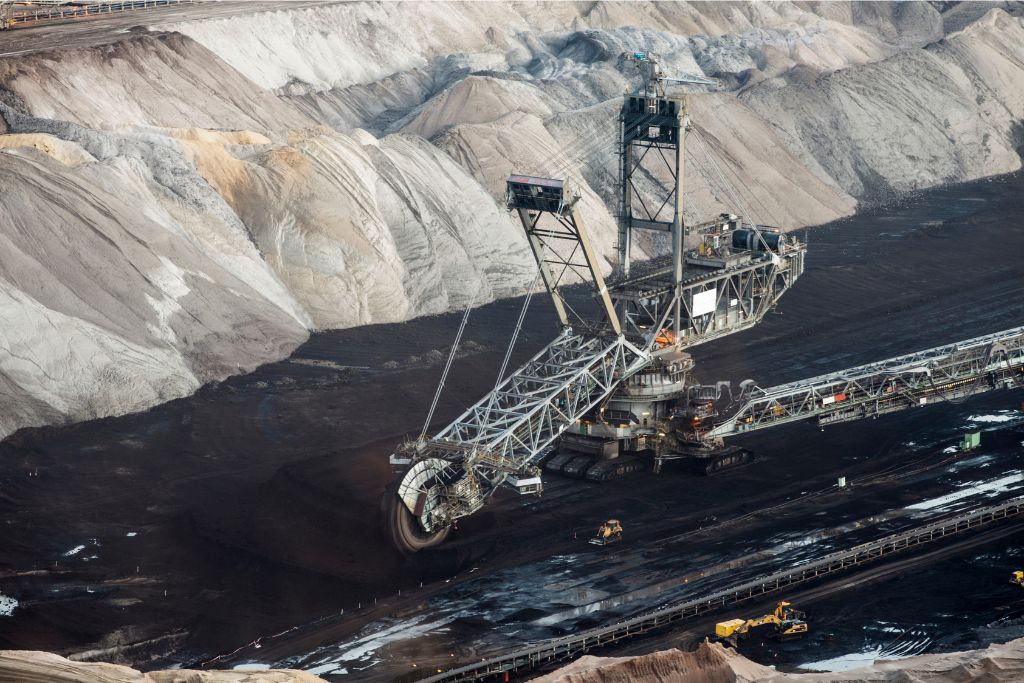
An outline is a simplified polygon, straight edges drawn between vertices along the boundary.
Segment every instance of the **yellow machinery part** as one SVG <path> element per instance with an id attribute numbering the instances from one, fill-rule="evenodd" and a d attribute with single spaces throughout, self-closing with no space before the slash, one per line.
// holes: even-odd
<path id="1" fill-rule="evenodd" d="M 744 619 L 733 619 L 716 624 L 715 632 L 716 636 L 723 638 L 728 638 L 733 636 L 746 622 Z"/>

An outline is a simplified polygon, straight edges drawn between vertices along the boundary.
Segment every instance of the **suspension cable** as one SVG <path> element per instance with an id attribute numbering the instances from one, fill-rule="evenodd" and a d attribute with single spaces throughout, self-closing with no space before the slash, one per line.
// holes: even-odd
<path id="1" fill-rule="evenodd" d="M 474 300 L 471 299 L 464 313 L 454 342 L 452 346 L 438 386 L 424 424 L 421 434 L 421 440 L 426 438 L 426 436 L 449 372 L 451 367 L 464 331 L 466 327 L 470 313 L 472 309 Z"/>
<path id="2" fill-rule="evenodd" d="M 529 287 L 514 330 L 512 335 L 494 386 L 494 391 L 496 392 L 504 377 L 515 345 L 522 328 L 526 313 L 534 293 L 537 284 L 541 277 L 541 273 L 538 269 L 537 275 Z"/>
<path id="3" fill-rule="evenodd" d="M 714 157 L 710 152 L 710 145 L 701 133 L 695 127 L 694 131 L 696 134 L 695 139 L 700 141 L 703 154 L 718 175 L 720 181 L 726 187 L 727 193 L 731 201 L 735 202 L 737 207 L 744 213 L 750 217 L 749 224 L 754 231 L 758 241 L 763 245 L 766 252 L 771 250 L 761 231 L 757 222 L 753 218 L 753 213 L 749 212 L 750 207 L 739 201 L 735 195 L 730 191 L 728 182 L 725 178 L 719 165 Z"/>

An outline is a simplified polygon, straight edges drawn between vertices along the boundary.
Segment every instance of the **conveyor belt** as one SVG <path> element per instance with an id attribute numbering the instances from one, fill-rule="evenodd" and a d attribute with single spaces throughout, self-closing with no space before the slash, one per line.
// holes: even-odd
<path id="1" fill-rule="evenodd" d="M 857 420 L 944 401 L 959 400 L 994 389 L 1024 385 L 1024 326 L 997 333 L 766 389 L 755 388 L 738 411 L 708 433 L 708 437 L 721 437 L 815 417 L 821 425 Z"/>
<path id="2" fill-rule="evenodd" d="M 26 26 L 34 26 L 43 23 L 74 20 L 90 17 L 97 17 L 127 11 L 147 9 L 179 4 L 183 2 L 191 3 L 195 0 L 123 0 L 119 1 L 79 3 L 57 0 L 20 0 L 13 2 L 0 1 L 0 30 Z"/>
<path id="3" fill-rule="evenodd" d="M 676 604 L 604 627 L 592 629 L 570 636 L 546 641 L 428 677 L 423 682 L 449 683 L 484 680 L 502 675 L 506 672 L 532 669 L 555 661 L 571 659 L 593 648 L 604 646 L 663 627 L 672 623 L 694 618 L 727 605 L 738 603 L 870 562 L 904 550 L 920 546 L 1006 519 L 1021 517 L 1024 512 L 1024 496 L 1006 502 L 978 509 L 827 555 L 820 559 L 719 591 L 711 595 Z"/>

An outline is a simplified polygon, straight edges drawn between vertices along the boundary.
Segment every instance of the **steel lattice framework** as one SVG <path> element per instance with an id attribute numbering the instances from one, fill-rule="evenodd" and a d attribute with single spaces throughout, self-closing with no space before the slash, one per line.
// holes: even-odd
<path id="1" fill-rule="evenodd" d="M 615 388 L 619 381 L 647 364 L 648 355 L 622 337 L 605 338 L 579 335 L 567 327 L 555 340 L 437 435 L 434 441 L 450 441 L 473 445 L 493 452 L 514 471 L 551 443 L 570 424 L 589 411 Z"/>
<path id="2" fill-rule="evenodd" d="M 517 211 L 529 241 L 545 285 L 551 295 L 563 329 L 552 342 L 432 438 L 407 444 L 392 456 L 391 464 L 406 471 L 396 493 L 424 531 L 435 532 L 480 509 L 501 483 L 509 483 L 521 493 L 540 493 L 539 472 L 530 464 L 570 426 L 610 395 L 622 380 L 650 364 L 653 333 L 646 341 L 628 338 L 622 334 L 593 249 L 576 207 L 578 195 L 565 193 L 562 180 L 514 176 L 509 179 L 509 207 Z M 579 330 L 573 328 L 559 287 L 570 272 L 591 283 L 604 308 L 604 321 L 596 326 L 592 321 L 580 321 Z"/>
<path id="3" fill-rule="evenodd" d="M 687 348 L 752 327 L 764 317 L 803 272 L 806 246 L 794 239 L 775 253 L 748 254 L 727 268 L 704 269 L 694 265 L 688 272 L 692 274 L 678 285 L 672 283 L 673 266 L 655 268 L 640 276 L 613 282 L 609 285 L 611 297 L 616 305 L 624 333 L 638 338 L 651 329 L 672 330 L 676 348 Z M 707 296 L 700 305 L 701 294 Z"/>
<path id="4" fill-rule="evenodd" d="M 1024 326 L 1009 330 L 808 379 L 765 389 L 754 388 L 745 404 L 733 416 L 707 433 L 707 437 L 716 438 L 814 417 L 823 425 L 866 418 L 940 401 L 965 397 L 993 389 L 1024 384 Z"/>
<path id="5" fill-rule="evenodd" d="M 397 494 L 427 532 L 440 529 L 479 510 L 499 485 L 508 482 L 523 493 L 540 493 L 541 481 L 531 462 L 569 427 L 609 395 L 621 380 L 649 364 L 649 356 L 623 337 L 599 337 L 576 334 L 568 327 L 550 344 L 432 439 L 411 443 L 391 457 L 392 465 L 409 467 Z"/>
<path id="6" fill-rule="evenodd" d="M 653 92 L 625 97 L 620 129 L 623 166 L 618 281 L 609 287 L 601 271 L 602 259 L 592 245 L 577 207 L 581 197 L 561 179 L 514 175 L 508 179 L 507 207 L 517 213 L 562 327 L 554 341 L 433 438 L 422 438 L 399 448 L 390 460 L 400 476 L 396 490 L 400 508 L 390 507 L 389 524 L 399 548 L 411 551 L 439 541 L 456 520 L 478 511 L 500 485 L 506 482 L 521 493 L 539 493 L 542 485 L 535 463 L 562 433 L 613 393 L 624 379 L 656 362 L 663 355 L 750 327 L 762 318 L 802 273 L 805 245 L 776 235 L 771 249 L 755 225 L 748 231 L 758 235 L 758 243 L 738 246 L 729 241 L 740 221 L 730 214 L 708 224 L 715 233 L 715 250 L 689 256 L 683 249 L 683 137 L 688 123 L 685 101 L 668 98 L 658 83 Z M 630 276 L 630 251 L 634 229 L 669 232 L 672 245 L 668 263 L 643 268 L 644 274 Z M 633 181 L 646 154 L 655 149 L 674 179 L 671 187 L 657 201 L 653 214 Z M 582 317 L 565 301 L 560 287 L 578 279 L 590 284 L 601 315 Z M 645 212 L 635 216 L 631 201 L 634 195 Z M 671 221 L 661 219 L 662 210 L 671 207 Z"/>

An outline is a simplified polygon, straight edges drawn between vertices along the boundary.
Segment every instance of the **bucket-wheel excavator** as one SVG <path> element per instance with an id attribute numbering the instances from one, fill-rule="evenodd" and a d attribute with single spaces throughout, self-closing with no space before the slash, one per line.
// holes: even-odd
<path id="1" fill-rule="evenodd" d="M 691 129 L 685 98 L 668 98 L 656 56 L 633 52 L 624 58 L 646 68 L 643 87 L 625 96 L 619 120 L 620 165 L 618 263 L 607 281 L 580 215 L 580 195 L 567 180 L 513 174 L 507 181 L 507 207 L 519 217 L 561 326 L 554 340 L 441 431 L 401 444 L 389 459 L 396 475 L 383 498 L 385 520 L 395 546 L 407 554 L 442 543 L 455 521 L 479 511 L 502 484 L 524 495 L 542 492 L 541 465 L 549 457 L 547 469 L 603 481 L 636 467 L 632 454 L 652 454 L 654 470 L 674 460 L 708 473 L 749 463 L 753 454 L 722 442 L 730 435 L 809 418 L 823 425 L 873 416 L 1024 383 L 1024 327 L 771 388 L 745 383 L 734 396 L 725 382 L 703 386 L 692 376 L 693 361 L 686 349 L 754 326 L 803 273 L 806 244 L 781 231 L 727 213 L 701 225 L 683 225 L 684 144 Z M 639 231 L 665 234 L 671 246 L 669 255 L 632 264 L 633 240 Z M 580 280 L 590 283 L 597 313 L 580 315 L 567 300 L 561 286 Z M 672 183 L 651 189 L 651 160 Z M 550 457 L 561 441 L 561 453 Z"/>

